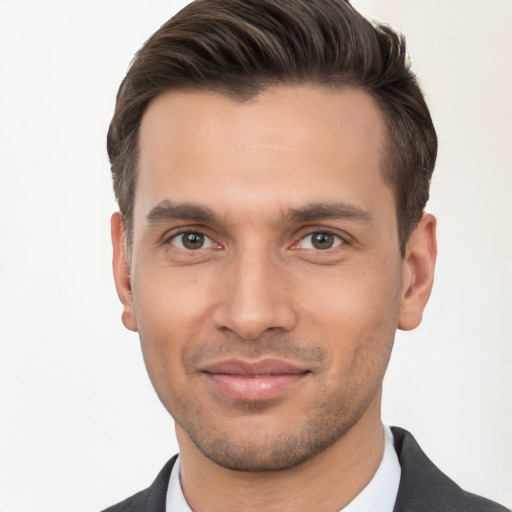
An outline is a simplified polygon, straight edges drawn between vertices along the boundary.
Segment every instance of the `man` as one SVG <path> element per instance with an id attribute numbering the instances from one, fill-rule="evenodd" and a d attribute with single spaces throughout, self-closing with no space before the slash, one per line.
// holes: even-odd
<path id="1" fill-rule="evenodd" d="M 420 322 L 432 286 L 436 253 L 435 218 L 424 213 L 437 147 L 436 133 L 417 82 L 407 63 L 404 40 L 387 27 L 373 25 L 342 0 L 200 0 L 189 5 L 152 36 L 138 54 L 120 88 L 107 142 L 120 212 L 112 217 L 115 279 L 126 328 L 139 332 L 146 366 L 158 396 L 175 421 L 180 455 L 170 460 L 150 488 L 107 510 L 112 511 L 239 511 L 243 510 L 388 511 L 497 511 L 505 508 L 461 490 L 428 461 L 410 434 L 398 428 L 382 427 L 380 415 L 382 384 L 396 329 L 413 330 Z"/>

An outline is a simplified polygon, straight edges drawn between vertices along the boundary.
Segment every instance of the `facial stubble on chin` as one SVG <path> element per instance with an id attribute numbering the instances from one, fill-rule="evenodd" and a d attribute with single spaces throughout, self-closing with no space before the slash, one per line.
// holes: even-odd
<path id="1" fill-rule="evenodd" d="M 342 411 L 338 411 L 335 417 L 326 418 L 322 404 L 310 414 L 307 422 L 297 430 L 282 433 L 279 437 L 266 435 L 260 428 L 245 433 L 244 439 L 236 439 L 231 433 L 219 431 L 210 424 L 207 429 L 199 428 L 190 429 L 180 425 L 200 451 L 209 459 L 220 466 L 230 470 L 246 472 L 259 472 L 280 471 L 294 468 L 302 464 L 328 448 L 345 435 L 357 421 L 366 408 L 368 404 L 364 404 L 361 411 L 349 418 Z M 252 414 L 263 412 L 265 406 L 261 404 L 252 404 Z"/>
<path id="2" fill-rule="evenodd" d="M 209 419 L 198 403 L 192 403 L 185 396 L 175 396 L 170 411 L 176 421 L 196 446 L 206 457 L 222 467 L 235 471 L 254 472 L 280 471 L 297 467 L 330 447 L 346 434 L 358 421 L 381 389 L 382 381 L 393 342 L 392 338 L 388 344 L 388 358 L 371 361 L 364 360 L 369 355 L 362 346 L 357 349 L 354 357 L 359 360 L 353 363 L 373 373 L 374 384 L 364 396 L 358 398 L 357 383 L 347 386 L 343 397 L 338 396 L 338 389 L 317 393 L 318 400 L 310 408 L 305 418 L 292 429 L 278 433 L 268 432 L 258 424 L 258 415 L 272 414 L 272 409 L 280 406 L 280 399 L 258 402 L 240 402 L 235 405 L 236 415 L 255 417 L 254 425 L 240 433 L 229 429 L 224 430 Z M 310 361 L 316 363 L 318 368 L 325 366 L 327 358 L 325 351 L 319 347 L 304 347 L 293 341 L 265 337 L 262 341 L 234 345 L 230 343 L 217 347 L 205 344 L 192 353 L 185 362 L 185 366 L 195 367 L 203 358 L 226 355 L 244 357 L 271 357 L 294 358 L 298 361 Z"/>

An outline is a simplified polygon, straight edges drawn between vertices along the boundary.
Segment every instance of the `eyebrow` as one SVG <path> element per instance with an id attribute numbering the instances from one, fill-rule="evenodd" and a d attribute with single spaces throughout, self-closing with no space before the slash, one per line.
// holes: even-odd
<path id="1" fill-rule="evenodd" d="M 306 222 L 325 219 L 342 220 L 347 220 L 354 221 L 358 223 L 371 224 L 371 217 L 369 213 L 356 206 L 344 203 L 321 203 L 319 202 L 288 210 L 282 216 L 273 219 L 273 224 L 279 224 L 285 222 Z M 190 203 L 175 203 L 168 200 L 164 200 L 157 204 L 147 215 L 146 219 L 149 224 L 154 225 L 174 220 L 189 220 L 199 222 L 215 222 L 219 218 L 208 208 Z"/>
<path id="2" fill-rule="evenodd" d="M 148 214 L 146 219 L 149 224 L 157 224 L 173 220 L 190 220 L 200 222 L 213 222 L 216 218 L 213 212 L 207 208 L 189 203 L 175 203 L 165 200 L 157 204 Z"/>
<path id="3" fill-rule="evenodd" d="M 286 213 L 285 218 L 293 221 L 302 222 L 325 219 L 342 220 L 346 220 L 355 221 L 359 223 L 371 224 L 371 217 L 368 212 L 356 206 L 344 203 L 313 203 L 303 207 L 292 209 Z"/>

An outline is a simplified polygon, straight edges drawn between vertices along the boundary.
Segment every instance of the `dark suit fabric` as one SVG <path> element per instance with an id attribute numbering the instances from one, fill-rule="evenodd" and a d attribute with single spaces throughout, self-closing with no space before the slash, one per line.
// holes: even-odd
<path id="1" fill-rule="evenodd" d="M 494 502 L 467 492 L 463 490 L 437 468 L 423 452 L 414 438 L 409 432 L 397 427 L 392 427 L 395 446 L 401 467 L 401 478 L 397 498 L 393 512 L 507 512 L 506 508 Z"/>
<path id="2" fill-rule="evenodd" d="M 401 467 L 401 478 L 396 503 L 393 512 L 507 512 L 506 508 L 486 499 L 464 491 L 438 469 L 423 452 L 411 434 L 399 427 L 392 427 L 395 445 Z M 176 460 L 176 455 L 163 468 L 151 486 L 120 503 L 105 510 L 102 512 L 165 512 L 165 507 L 167 488 L 172 468 Z"/>

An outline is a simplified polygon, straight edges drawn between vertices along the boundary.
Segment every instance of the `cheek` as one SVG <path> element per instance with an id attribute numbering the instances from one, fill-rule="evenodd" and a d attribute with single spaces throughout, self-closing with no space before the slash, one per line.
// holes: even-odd
<path id="1" fill-rule="evenodd" d="M 153 272 L 147 271 L 136 274 L 133 287 L 133 295 L 139 331 L 150 332 L 154 335 L 169 337 L 179 337 L 184 334 L 199 331 L 205 322 L 200 320 L 207 314 L 208 298 L 211 294 L 205 285 L 208 281 L 197 272 L 177 272 L 169 268 L 157 268 Z"/>
<path id="2" fill-rule="evenodd" d="M 395 326 L 400 298 L 401 284 L 401 276 L 399 266 L 394 262 L 393 264 L 366 265 L 353 266 L 324 275 L 314 275 L 308 283 L 295 293 L 296 297 L 301 297 L 297 302 L 297 307 L 303 308 L 310 319 L 318 318 L 319 325 L 336 332 L 342 332 L 353 329 L 362 331 L 375 332 L 381 326 Z"/>
<path id="3" fill-rule="evenodd" d="M 329 286 L 314 287 L 315 293 L 309 293 L 309 299 L 303 311 L 303 328 L 311 331 L 310 336 L 315 333 L 319 340 L 330 353 L 334 371 L 348 378 L 352 373 L 381 374 L 380 368 L 385 369 L 390 355 L 397 324 L 400 296 L 400 283 L 398 271 L 391 273 L 382 267 L 379 273 L 366 270 L 341 274 L 330 280 Z"/>
<path id="4" fill-rule="evenodd" d="M 207 339 L 206 326 L 208 324 L 205 294 L 198 291 L 199 284 L 193 279 L 179 279 L 160 274 L 156 277 L 142 275 L 136 280 L 133 289 L 133 302 L 142 351 L 148 373 L 159 395 L 163 388 L 168 388 L 186 377 L 182 363 L 183 355 L 196 339 Z"/>

